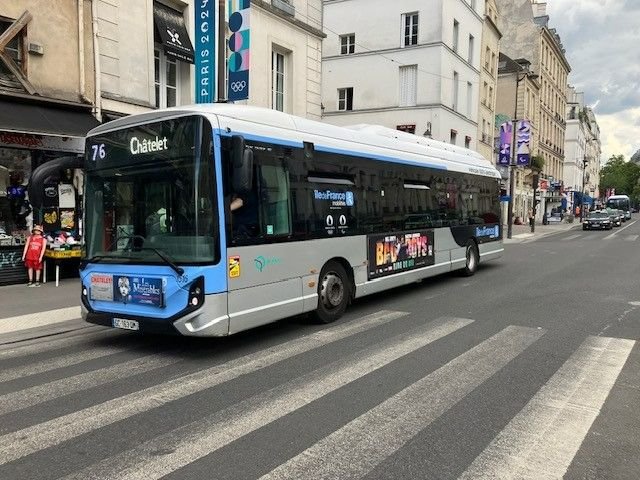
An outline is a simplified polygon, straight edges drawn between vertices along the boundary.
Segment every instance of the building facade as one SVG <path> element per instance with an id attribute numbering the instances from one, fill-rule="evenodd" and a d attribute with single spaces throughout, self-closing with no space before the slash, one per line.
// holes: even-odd
<path id="1" fill-rule="evenodd" d="M 324 20 L 327 37 L 323 49 L 323 70 L 322 91 L 324 121 L 338 125 L 366 123 L 381 125 L 475 149 L 478 144 L 478 107 L 484 0 L 406 0 L 402 2 L 389 2 L 385 0 L 324 0 Z"/>
<path id="2" fill-rule="evenodd" d="M 496 109 L 498 65 L 501 34 L 499 27 L 499 14 L 495 0 L 486 0 L 482 36 L 479 92 L 478 129 L 477 139 L 478 138 L 477 151 L 493 162 L 495 158 L 494 145 L 494 130 Z"/>
<path id="3" fill-rule="evenodd" d="M 576 91 L 574 87 L 569 86 L 567 90 L 567 102 L 565 148 L 564 180 L 565 192 L 568 207 L 571 211 L 575 211 L 575 206 L 580 204 L 584 193 L 586 203 L 600 197 L 599 184 L 601 164 L 601 144 L 599 127 L 592 109 L 584 103 L 584 93 Z"/>
<path id="4" fill-rule="evenodd" d="M 504 54 L 500 53 L 497 85 L 498 97 L 496 104 L 496 110 L 497 116 L 505 121 L 520 120 L 524 119 L 529 120 L 531 128 L 530 151 L 532 155 L 539 155 L 540 123 L 540 87 L 539 78 L 530 71 L 530 62 L 526 59 L 513 60 Z M 529 208 L 534 208 L 535 202 L 533 187 L 533 170 L 527 167 L 519 167 L 510 169 L 515 176 L 515 191 L 513 195 L 514 217 L 526 220 Z M 541 220 L 545 208 L 536 208 L 536 219 Z M 547 184 L 543 182 L 541 186 L 545 188 Z"/>
<path id="5" fill-rule="evenodd" d="M 96 0 L 96 32 L 99 67 L 96 73 L 99 92 L 98 108 L 108 119 L 124 114 L 140 113 L 152 109 L 193 103 L 195 98 L 195 73 L 193 65 L 194 13 L 195 0 L 138 0 L 134 2 L 122 0 Z M 323 35 L 322 28 L 322 0 L 252 0 L 250 14 L 251 56 L 249 98 L 241 103 L 276 109 L 304 117 L 319 119 L 321 115 L 321 56 Z M 173 36 L 165 34 L 166 29 L 177 33 L 182 45 L 177 49 Z M 227 92 L 217 91 L 217 99 L 224 100 Z"/>
<path id="6" fill-rule="evenodd" d="M 528 58 L 531 62 L 531 70 L 539 76 L 540 90 L 539 121 L 539 154 L 545 160 L 542 176 L 549 184 L 550 188 L 545 197 L 546 208 L 560 207 L 562 200 L 562 187 L 566 122 L 566 96 L 567 78 L 571 68 L 567 60 L 560 37 L 555 29 L 549 27 L 549 17 L 546 13 L 546 3 L 535 0 L 497 0 L 503 20 L 502 25 L 503 38 L 502 51 L 511 58 Z"/>
<path id="7" fill-rule="evenodd" d="M 91 3 L 82 1 L 58 0 L 47 2 L 46 8 L 39 0 L 5 0 L 0 3 L 0 285 L 26 281 L 26 274 L 21 260 L 23 245 L 34 223 L 44 223 L 47 234 L 61 229 L 76 234 L 82 216 L 80 200 L 82 172 L 77 170 L 51 171 L 46 190 L 46 203 L 36 208 L 28 194 L 27 186 L 34 170 L 38 167 L 60 157 L 76 157 L 84 152 L 84 134 L 98 124 L 93 116 L 94 108 L 93 52 L 91 37 Z"/>

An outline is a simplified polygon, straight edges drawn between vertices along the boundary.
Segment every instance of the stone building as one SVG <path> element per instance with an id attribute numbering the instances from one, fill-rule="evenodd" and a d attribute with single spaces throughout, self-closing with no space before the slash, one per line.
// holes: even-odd
<path id="1" fill-rule="evenodd" d="M 495 161 L 494 144 L 494 130 L 496 109 L 498 65 L 498 59 L 502 34 L 499 28 L 499 14 L 495 0 L 486 0 L 483 26 L 482 31 L 481 60 L 480 70 L 478 124 L 478 142 L 477 151 L 493 162 Z"/>
<path id="2" fill-rule="evenodd" d="M 501 51 L 513 59 L 526 58 L 531 62 L 531 70 L 539 76 L 540 90 L 539 119 L 539 139 L 538 154 L 543 157 L 545 165 L 542 176 L 551 186 L 545 197 L 547 207 L 560 206 L 562 199 L 561 194 L 565 154 L 564 150 L 566 123 L 566 96 L 567 78 L 571 68 L 568 61 L 558 32 L 549 26 L 549 17 L 546 13 L 546 3 L 535 0 L 497 0 L 503 21 L 502 26 L 503 40 L 501 44 Z"/>
<path id="3" fill-rule="evenodd" d="M 323 49 L 323 120 L 338 125 L 365 123 L 377 124 L 475 149 L 478 144 L 478 112 L 482 34 L 485 8 L 485 0 L 406 0 L 402 2 L 390 2 L 386 0 L 324 0 L 325 31 L 327 35 Z"/>
<path id="4" fill-rule="evenodd" d="M 82 1 L 54 0 L 47 2 L 36 0 L 2 0 L 0 7 L 0 285 L 25 281 L 26 276 L 21 259 L 23 244 L 34 222 L 48 222 L 47 233 L 63 227 L 71 231 L 77 230 L 81 216 L 79 196 L 79 177 L 74 170 L 54 172 L 49 176 L 47 208 L 34 208 L 26 189 L 32 174 L 37 167 L 62 156 L 78 156 L 84 152 L 84 134 L 98 123 L 93 116 L 95 92 L 94 79 L 91 73 L 94 67 L 92 42 L 91 3 Z"/>

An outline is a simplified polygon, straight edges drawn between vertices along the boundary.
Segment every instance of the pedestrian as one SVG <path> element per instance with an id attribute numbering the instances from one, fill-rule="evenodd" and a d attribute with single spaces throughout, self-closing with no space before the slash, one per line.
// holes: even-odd
<path id="1" fill-rule="evenodd" d="M 46 240 L 43 235 L 43 229 L 41 225 L 35 225 L 32 230 L 32 234 L 28 238 L 24 248 L 22 258 L 28 271 L 28 277 L 29 281 L 27 285 L 29 287 L 40 287 L 40 276 L 43 264 L 43 259 L 46 248 Z M 35 283 L 33 282 L 34 276 L 34 270 L 35 272 Z"/>
<path id="2" fill-rule="evenodd" d="M 532 208 L 529 208 L 528 211 L 528 220 L 532 233 L 534 230 L 534 223 L 535 221 L 534 212 Z"/>

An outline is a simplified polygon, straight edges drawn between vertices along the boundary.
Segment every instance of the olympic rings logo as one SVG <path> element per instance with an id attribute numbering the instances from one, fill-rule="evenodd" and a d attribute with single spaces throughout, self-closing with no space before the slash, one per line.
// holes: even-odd
<path id="1" fill-rule="evenodd" d="M 247 86 L 247 82 L 243 80 L 244 81 L 238 81 L 231 83 L 230 87 L 233 92 L 237 93 L 244 90 Z"/>

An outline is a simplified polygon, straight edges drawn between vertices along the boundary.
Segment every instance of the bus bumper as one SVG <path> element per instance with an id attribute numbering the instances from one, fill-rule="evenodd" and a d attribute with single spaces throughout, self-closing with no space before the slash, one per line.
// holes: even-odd
<path id="1" fill-rule="evenodd" d="M 143 317 L 92 311 L 81 301 L 81 316 L 86 322 L 109 327 L 113 327 L 113 317 L 123 317 L 138 321 L 141 333 L 168 334 L 180 334 L 186 336 L 209 337 L 229 336 L 229 317 L 227 313 L 227 293 L 220 294 L 206 295 L 205 300 L 201 308 L 189 312 L 185 315 L 163 320 Z"/>

